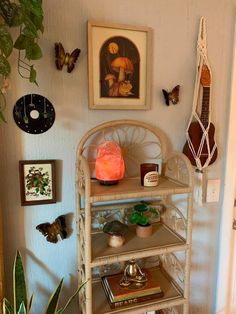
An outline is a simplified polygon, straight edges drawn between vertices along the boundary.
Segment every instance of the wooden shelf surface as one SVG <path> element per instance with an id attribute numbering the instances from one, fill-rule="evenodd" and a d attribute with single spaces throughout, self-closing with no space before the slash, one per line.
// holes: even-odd
<path id="1" fill-rule="evenodd" d="M 160 222 L 153 224 L 153 233 L 151 237 L 145 238 L 141 238 L 136 236 L 135 230 L 135 226 L 129 226 L 129 230 L 126 236 L 126 241 L 124 245 L 118 248 L 109 247 L 107 243 L 108 235 L 102 232 L 100 233 L 96 233 L 92 235 L 92 266 L 95 266 L 103 264 L 107 262 L 112 263 L 112 262 L 123 261 L 131 258 L 140 258 L 147 254 L 147 250 L 149 256 L 153 255 L 157 255 L 163 253 L 161 250 L 165 250 L 163 252 L 181 250 L 181 245 L 183 250 L 187 248 L 185 240 L 180 236 L 164 224 Z"/>
<path id="2" fill-rule="evenodd" d="M 121 313 L 125 314 L 130 313 L 143 313 L 147 311 L 147 310 L 164 308 L 167 306 L 171 307 L 172 306 L 186 303 L 186 299 L 183 296 L 181 291 L 174 283 L 169 280 L 169 276 L 160 268 L 156 270 L 160 279 L 160 287 L 163 289 L 164 296 L 157 299 L 136 304 L 133 304 L 129 306 L 120 307 L 113 309 L 111 309 L 108 302 L 102 286 L 100 282 L 93 283 L 93 288 L 92 286 L 93 292 L 93 307 L 92 314 L 104 314 Z"/>
<path id="3" fill-rule="evenodd" d="M 132 178 L 125 178 L 119 181 L 118 185 L 106 186 L 102 185 L 96 180 L 91 180 L 91 195 L 89 201 L 92 203 L 98 202 L 128 199 L 146 197 L 153 197 L 171 194 L 180 194 L 187 193 L 191 192 L 191 187 L 187 185 L 175 182 L 164 177 L 160 177 L 158 186 L 154 187 L 142 187 L 140 181 L 140 177 L 134 177 Z"/>

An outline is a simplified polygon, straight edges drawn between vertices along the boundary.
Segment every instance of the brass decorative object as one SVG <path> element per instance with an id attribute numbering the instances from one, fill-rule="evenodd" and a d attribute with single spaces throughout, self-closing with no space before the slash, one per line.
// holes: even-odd
<path id="1" fill-rule="evenodd" d="M 120 281 L 120 286 L 125 287 L 131 287 L 135 289 L 143 288 L 143 287 L 147 281 L 147 278 L 145 273 L 143 272 L 142 271 L 139 265 L 137 264 L 135 259 L 130 259 L 124 270 L 124 274 L 121 280 Z"/>

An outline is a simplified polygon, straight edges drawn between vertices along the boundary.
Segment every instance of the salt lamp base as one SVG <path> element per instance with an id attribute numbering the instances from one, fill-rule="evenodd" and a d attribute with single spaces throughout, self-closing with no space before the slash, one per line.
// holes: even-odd
<path id="1" fill-rule="evenodd" d="M 99 180 L 99 181 L 101 185 L 105 185 L 109 186 L 110 185 L 114 185 L 118 184 L 119 180 Z"/>

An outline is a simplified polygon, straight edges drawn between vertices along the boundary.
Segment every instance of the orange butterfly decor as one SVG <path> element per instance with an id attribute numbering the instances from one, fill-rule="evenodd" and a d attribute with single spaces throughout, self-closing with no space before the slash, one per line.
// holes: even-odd
<path id="1" fill-rule="evenodd" d="M 169 92 L 163 89 L 162 90 L 164 96 L 165 102 L 165 103 L 168 107 L 170 104 L 170 102 L 175 105 L 176 104 L 179 102 L 179 95 L 180 85 L 175 86 L 172 90 L 172 91 Z"/>
<path id="2" fill-rule="evenodd" d="M 58 70 L 62 70 L 62 69 L 64 65 L 67 66 L 67 72 L 70 73 L 71 73 L 75 66 L 75 64 L 80 54 L 81 50 L 77 48 L 73 50 L 74 51 L 70 54 L 65 52 L 64 48 L 61 43 L 55 43 L 55 56 L 56 58 L 55 63 Z"/>

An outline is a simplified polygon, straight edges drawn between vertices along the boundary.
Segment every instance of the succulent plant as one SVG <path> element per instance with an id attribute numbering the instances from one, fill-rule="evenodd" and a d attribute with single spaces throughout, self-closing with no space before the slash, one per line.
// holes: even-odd
<path id="1" fill-rule="evenodd" d="M 132 224 L 137 224 L 145 226 L 150 224 L 152 218 L 158 218 L 160 215 L 159 211 L 154 207 L 149 204 L 149 203 L 142 201 L 142 202 L 135 205 L 134 206 L 134 212 L 130 215 L 129 220 Z"/>

